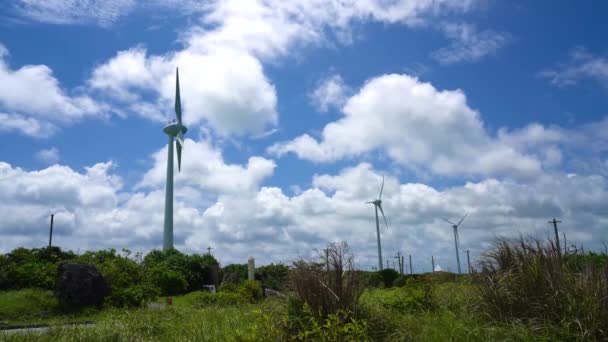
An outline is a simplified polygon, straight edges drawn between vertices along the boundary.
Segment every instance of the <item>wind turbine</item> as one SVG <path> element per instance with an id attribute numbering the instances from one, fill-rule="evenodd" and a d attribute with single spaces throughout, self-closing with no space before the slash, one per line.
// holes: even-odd
<path id="1" fill-rule="evenodd" d="M 164 223 L 163 250 L 168 250 L 173 248 L 173 168 L 173 150 L 174 140 L 177 140 L 176 144 L 178 167 L 178 172 L 181 171 L 181 153 L 184 145 L 183 134 L 187 133 L 187 128 L 182 123 L 181 102 L 179 84 L 179 73 L 176 67 L 176 82 L 175 111 L 177 120 L 170 122 L 163 128 L 163 132 L 169 136 L 166 188 Z"/>
<path id="2" fill-rule="evenodd" d="M 382 203 L 381 199 L 384 185 L 384 176 L 382 177 L 382 183 L 378 199 L 364 203 L 370 204 L 374 204 L 375 208 L 376 227 L 377 231 L 377 238 L 378 254 L 379 270 L 383 270 L 382 254 L 381 249 L 381 244 L 379 223 L 378 208 L 382 214 L 386 226 L 388 226 L 381 204 Z"/>
<path id="3" fill-rule="evenodd" d="M 458 269 L 458 273 L 461 274 L 461 267 L 459 257 L 459 243 L 458 228 L 461 224 L 468 214 L 465 214 L 460 221 L 456 224 L 449 220 L 444 218 L 442 219 L 453 225 L 452 226 L 454 233 L 455 244 L 457 263 Z"/>

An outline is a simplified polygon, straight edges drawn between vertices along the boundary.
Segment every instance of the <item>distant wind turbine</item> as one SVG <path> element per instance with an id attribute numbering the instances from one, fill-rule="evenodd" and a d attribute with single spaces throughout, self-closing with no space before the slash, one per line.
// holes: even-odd
<path id="1" fill-rule="evenodd" d="M 461 274 L 461 268 L 459 256 L 459 243 L 458 228 L 461 224 L 468 214 L 465 214 L 462 218 L 457 224 L 447 219 L 444 218 L 442 219 L 451 224 L 454 231 L 455 246 L 456 252 L 457 263 L 458 269 L 458 273 Z"/>
<path id="2" fill-rule="evenodd" d="M 377 236 L 378 256 L 379 270 L 383 270 L 382 254 L 381 247 L 380 231 L 379 227 L 380 225 L 379 223 L 378 208 L 382 214 L 386 226 L 388 227 L 387 221 L 383 211 L 381 203 L 382 203 L 381 199 L 384 185 L 384 176 L 382 177 L 382 183 L 378 199 L 368 202 L 364 203 L 370 204 L 374 204 L 375 208 L 376 227 L 377 231 Z"/>
<path id="3" fill-rule="evenodd" d="M 174 140 L 177 140 L 176 144 L 178 167 L 178 172 L 181 171 L 181 154 L 184 144 L 183 134 L 187 133 L 187 128 L 182 123 L 181 104 L 179 82 L 179 73 L 176 67 L 176 85 L 175 110 L 177 121 L 170 122 L 163 128 L 163 132 L 169 136 L 166 187 L 165 209 L 164 224 L 163 250 L 168 250 L 173 248 L 173 168 L 173 150 Z"/>

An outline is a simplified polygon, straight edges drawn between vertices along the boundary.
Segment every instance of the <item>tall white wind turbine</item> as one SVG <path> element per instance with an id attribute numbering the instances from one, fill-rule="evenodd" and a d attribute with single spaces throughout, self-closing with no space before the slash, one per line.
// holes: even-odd
<path id="1" fill-rule="evenodd" d="M 455 244 L 456 254 L 457 263 L 458 273 L 461 274 L 461 266 L 459 256 L 459 241 L 458 228 L 461 224 L 468 214 L 465 214 L 460 221 L 456 224 L 449 220 L 444 218 L 442 219 L 449 223 L 453 225 L 452 226 L 454 233 Z"/>
<path id="2" fill-rule="evenodd" d="M 375 214 L 377 234 L 378 259 L 378 266 L 379 270 L 383 270 L 383 263 L 381 247 L 380 230 L 379 218 L 378 213 L 378 208 L 382 214 L 386 226 L 388 227 L 387 221 L 381 205 L 382 203 L 381 199 L 384 185 L 384 177 L 383 175 L 382 183 L 378 199 L 366 203 L 370 204 L 374 204 L 375 210 Z"/>
<path id="3" fill-rule="evenodd" d="M 168 250 L 173 248 L 173 168 L 173 150 L 174 140 L 177 140 L 176 143 L 178 167 L 178 172 L 181 171 L 181 154 L 184 144 L 184 140 L 183 135 L 187 132 L 187 128 L 182 123 L 181 104 L 179 82 L 179 73 L 176 67 L 176 82 L 175 111 L 177 120 L 169 123 L 163 128 L 163 132 L 169 136 L 167 169 L 166 188 L 164 223 L 163 250 Z"/>

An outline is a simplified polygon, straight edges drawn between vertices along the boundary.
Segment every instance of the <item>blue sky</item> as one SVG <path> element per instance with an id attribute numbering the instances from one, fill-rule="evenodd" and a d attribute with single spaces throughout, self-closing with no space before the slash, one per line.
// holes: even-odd
<path id="1" fill-rule="evenodd" d="M 176 179 L 176 245 L 186 252 L 202 252 L 210 243 L 222 262 L 243 262 L 252 253 L 264 262 L 283 261 L 309 255 L 329 241 L 346 240 L 353 245 L 362 268 L 375 263 L 374 209 L 361 203 L 376 196 L 382 175 L 387 178 L 385 207 L 390 227 L 382 232 L 386 256 L 399 251 L 414 255 L 419 269 L 431 268 L 422 261 L 435 254 L 443 268 L 455 269 L 450 230 L 439 219 L 469 212 L 460 242 L 476 256 L 498 235 L 529 234 L 545 238 L 548 218 L 560 215 L 571 242 L 599 249 L 608 236 L 605 228 L 608 166 L 605 153 L 608 73 L 608 53 L 602 32 L 607 30 L 602 14 L 608 5 L 596 0 L 584 3 L 470 0 L 332 1 L 186 1 L 156 0 L 148 3 L 125 0 L 73 2 L 53 1 L 17 1 L 0 9 L 0 188 L 7 198 L 0 206 L 5 222 L 0 227 L 0 251 L 44 244 L 49 212 L 58 210 L 58 245 L 73 249 L 125 247 L 144 251 L 161 246 L 166 138 L 160 128 L 171 117 L 175 67 L 180 67 L 184 118 L 189 126 L 181 173 Z"/>

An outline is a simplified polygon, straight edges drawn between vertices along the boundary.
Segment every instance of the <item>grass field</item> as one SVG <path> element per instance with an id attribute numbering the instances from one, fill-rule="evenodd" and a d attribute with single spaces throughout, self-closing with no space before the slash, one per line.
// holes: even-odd
<path id="1" fill-rule="evenodd" d="M 47 333 L 0 335 L 1 341 L 243 341 L 276 340 L 281 337 L 270 332 L 273 322 L 286 318 L 287 302 L 275 298 L 255 304 L 221 305 L 202 305 L 197 302 L 197 293 L 175 297 L 172 306 L 162 309 L 137 308 L 133 309 L 106 308 L 81 312 L 62 312 L 49 292 L 30 289 L 0 293 L 0 320 L 11 323 L 22 322 L 46 322 L 55 323 L 78 320 L 95 320 L 95 326 L 53 328 Z M 487 318 L 475 310 L 475 289 L 466 277 L 453 281 L 437 280 L 423 286 L 419 284 L 407 284 L 400 288 L 366 290 L 361 297 L 360 316 L 366 322 L 365 335 L 368 340 L 384 341 L 561 341 L 559 328 L 549 326 L 539 329 L 538 325 L 530 326 L 523 323 L 498 323 Z"/>

